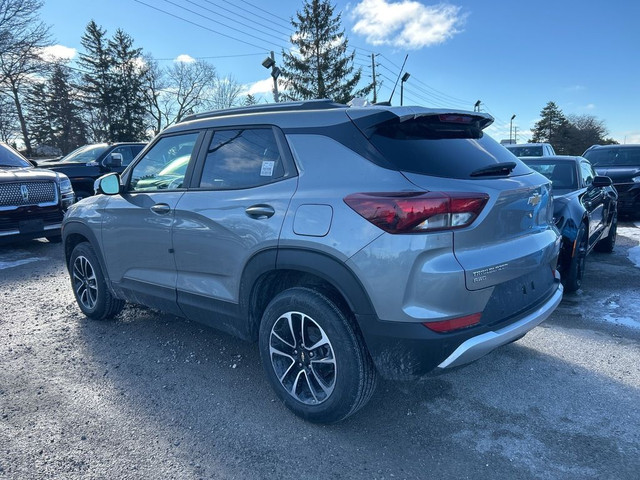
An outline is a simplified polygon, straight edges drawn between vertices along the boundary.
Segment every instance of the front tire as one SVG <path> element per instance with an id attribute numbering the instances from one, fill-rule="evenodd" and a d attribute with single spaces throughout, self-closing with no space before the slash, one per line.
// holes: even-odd
<path id="1" fill-rule="evenodd" d="M 89 243 L 85 242 L 77 245 L 73 250 L 70 258 L 69 269 L 74 294 L 78 305 L 82 312 L 88 317 L 95 320 L 102 320 L 114 317 L 122 310 L 125 302 L 114 297 L 107 287 L 104 275 L 94 250 Z"/>
<path id="2" fill-rule="evenodd" d="M 579 228 L 576 236 L 574 252 L 571 259 L 565 284 L 565 290 L 568 292 L 574 292 L 581 288 L 582 281 L 584 274 L 587 253 L 588 237 L 586 225 L 582 223 Z"/>
<path id="3" fill-rule="evenodd" d="M 329 298 L 320 292 L 307 288 L 296 287 L 282 292 L 271 301 L 264 312 L 259 333 L 259 346 L 262 363 L 271 386 L 287 407 L 303 419 L 317 423 L 333 423 L 344 419 L 353 414 L 367 403 L 373 393 L 376 383 L 376 371 L 360 334 L 345 313 Z"/>

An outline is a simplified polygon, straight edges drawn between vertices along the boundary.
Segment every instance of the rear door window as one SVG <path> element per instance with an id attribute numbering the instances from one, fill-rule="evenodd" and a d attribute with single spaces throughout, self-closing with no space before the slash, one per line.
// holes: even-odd
<path id="1" fill-rule="evenodd" d="M 255 187 L 277 181 L 285 177 L 285 167 L 272 128 L 242 128 L 240 129 L 218 130 L 214 132 L 207 151 L 199 187 L 209 189 L 239 189 Z"/>
<path id="2" fill-rule="evenodd" d="M 398 170 L 433 176 L 464 179 L 473 178 L 470 173 L 500 163 L 516 163 L 515 167 L 511 172 L 511 176 L 527 174 L 530 170 L 502 146 L 473 124 L 444 122 L 436 115 L 406 121 L 392 120 L 378 126 L 370 137 L 371 143 L 381 152 L 385 159 L 395 166 Z"/>

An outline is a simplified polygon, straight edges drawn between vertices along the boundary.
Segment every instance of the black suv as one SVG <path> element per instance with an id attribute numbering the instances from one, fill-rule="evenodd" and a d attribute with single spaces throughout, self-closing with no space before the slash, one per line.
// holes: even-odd
<path id="1" fill-rule="evenodd" d="M 144 147 L 145 143 L 101 143 L 82 146 L 60 159 L 41 161 L 38 166 L 63 173 L 70 178 L 76 195 L 77 200 L 93 195 L 94 191 L 93 186 L 95 180 L 102 175 L 113 172 L 122 173 L 124 170 Z"/>
<path id="2" fill-rule="evenodd" d="M 70 180 L 64 174 L 36 168 L 27 160 L 7 145 L 0 143 L 0 242 L 45 237 L 52 242 L 59 242 L 61 223 L 65 212 L 74 201 L 74 194 Z"/>
<path id="3" fill-rule="evenodd" d="M 611 178 L 619 196 L 618 201 L 618 210 L 619 214 L 640 215 L 640 144 L 629 144 L 625 145 L 594 145 L 584 152 L 583 156 L 589 160 L 599 175 L 607 176 Z"/>

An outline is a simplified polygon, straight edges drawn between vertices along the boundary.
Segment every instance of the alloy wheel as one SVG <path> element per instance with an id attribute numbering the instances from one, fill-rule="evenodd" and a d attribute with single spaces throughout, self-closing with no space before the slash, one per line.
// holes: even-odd
<path id="1" fill-rule="evenodd" d="M 293 398 L 306 405 L 318 405 L 325 401 L 329 398 L 335 387 L 337 367 L 334 350 L 328 337 L 323 329 L 311 318 L 303 313 L 291 311 L 280 316 L 271 329 L 269 340 L 269 348 L 271 363 L 277 377 L 284 388 Z"/>
<path id="2" fill-rule="evenodd" d="M 96 275 L 91 264 L 87 258 L 83 256 L 77 256 L 73 265 L 73 281 L 75 293 L 78 300 L 85 308 L 90 310 L 96 307 L 98 292 Z"/>

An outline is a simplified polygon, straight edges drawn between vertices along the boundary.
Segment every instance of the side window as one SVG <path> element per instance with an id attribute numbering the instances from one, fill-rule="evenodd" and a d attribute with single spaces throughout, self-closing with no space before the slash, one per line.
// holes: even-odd
<path id="1" fill-rule="evenodd" d="M 133 168 L 130 177 L 129 191 L 143 191 L 170 190 L 182 188 L 185 174 L 199 133 L 188 133 L 163 137 L 139 160 Z"/>
<path id="2" fill-rule="evenodd" d="M 592 169 L 591 165 L 588 164 L 584 162 L 581 162 L 580 165 L 581 175 L 585 186 L 588 186 L 592 184 L 595 174 Z"/>
<path id="3" fill-rule="evenodd" d="M 215 131 L 210 144 L 208 148 L 200 183 L 200 188 L 225 189 L 238 189 L 254 187 L 274 182 L 284 176 L 285 172 L 283 162 L 273 132 L 270 128 L 247 128 L 241 129 Z"/>

